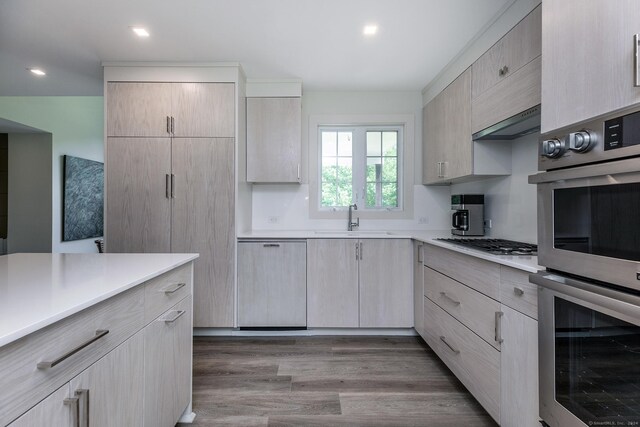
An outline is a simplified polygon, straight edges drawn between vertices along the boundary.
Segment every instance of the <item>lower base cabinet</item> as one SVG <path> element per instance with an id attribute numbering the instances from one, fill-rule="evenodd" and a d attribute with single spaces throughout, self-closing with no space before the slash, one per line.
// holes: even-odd
<path id="1" fill-rule="evenodd" d="M 79 415 L 79 398 L 71 396 L 69 383 L 67 383 L 46 398 L 37 405 L 9 425 L 11 427 L 34 427 L 38 426 L 59 427 L 64 427 L 77 426 L 79 421 L 75 421 Z"/>

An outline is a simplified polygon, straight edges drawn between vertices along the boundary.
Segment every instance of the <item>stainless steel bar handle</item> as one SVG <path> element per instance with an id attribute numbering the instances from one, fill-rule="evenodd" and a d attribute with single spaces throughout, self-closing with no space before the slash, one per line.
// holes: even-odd
<path id="1" fill-rule="evenodd" d="M 175 132 L 174 123 L 174 118 L 175 117 L 171 116 L 171 133 L 173 136 Z"/>
<path id="2" fill-rule="evenodd" d="M 359 244 L 359 257 L 361 261 L 363 258 L 363 244 L 361 241 Z"/>
<path id="3" fill-rule="evenodd" d="M 438 178 L 442 177 L 442 171 L 441 173 L 442 167 L 441 169 L 442 162 L 437 162 L 437 166 L 438 170 L 437 175 Z"/>
<path id="4" fill-rule="evenodd" d="M 634 37 L 634 87 L 640 87 L 640 57 L 639 59 L 640 51 L 640 34 L 635 34 Z"/>
<path id="5" fill-rule="evenodd" d="M 514 287 L 514 293 L 516 296 L 520 296 L 524 295 L 524 290 L 520 288 L 516 287 Z"/>
<path id="6" fill-rule="evenodd" d="M 447 295 L 446 292 L 440 292 L 440 295 L 444 298 L 448 300 L 452 303 L 457 306 L 461 304 L 461 302 L 454 299 Z"/>
<path id="7" fill-rule="evenodd" d="M 262 245 L 264 246 L 262 247 L 269 248 L 279 248 L 280 246 L 280 244 L 276 243 L 267 243 Z"/>
<path id="8" fill-rule="evenodd" d="M 76 396 L 72 398 L 65 398 L 63 401 L 64 405 L 69 406 L 71 406 L 73 427 L 80 427 L 79 420 L 79 400 Z"/>
<path id="9" fill-rule="evenodd" d="M 185 286 L 186 286 L 186 283 L 179 283 L 171 285 L 161 291 L 165 293 L 166 294 L 172 294 L 174 293 Z"/>
<path id="10" fill-rule="evenodd" d="M 355 247 L 355 254 L 356 260 L 359 260 L 359 243 L 356 242 Z"/>
<path id="11" fill-rule="evenodd" d="M 170 117 L 168 116 L 166 116 L 166 130 L 168 134 L 171 134 L 171 124 Z"/>
<path id="12" fill-rule="evenodd" d="M 171 174 L 171 193 L 170 191 L 171 198 L 175 198 L 175 174 Z"/>
<path id="13" fill-rule="evenodd" d="M 442 163 L 441 172 L 442 173 L 441 177 L 444 178 L 446 177 L 446 167 L 448 162 L 443 161 Z"/>
<path id="14" fill-rule="evenodd" d="M 460 350 L 458 350 L 453 347 L 447 342 L 445 337 L 443 336 L 439 336 L 440 340 L 453 352 L 456 354 L 459 354 L 460 352 Z"/>
<path id="15" fill-rule="evenodd" d="M 75 395 L 79 397 L 80 404 L 82 405 L 82 411 L 79 418 L 79 424 L 85 427 L 89 427 L 90 423 L 90 410 L 89 393 L 89 389 L 79 389 L 75 391 Z"/>
<path id="16" fill-rule="evenodd" d="M 54 367 L 65 360 L 86 347 L 95 342 L 109 333 L 109 330 L 97 330 L 94 337 L 93 337 L 76 347 L 59 357 L 52 361 L 44 361 L 37 364 L 37 369 L 45 369 Z"/>
<path id="17" fill-rule="evenodd" d="M 504 341 L 501 336 L 501 319 L 504 313 L 499 311 L 495 313 L 495 330 L 494 328 L 495 336 L 495 340 L 496 342 L 501 343 Z"/>
<path id="18" fill-rule="evenodd" d="M 297 178 L 299 182 L 301 179 L 301 170 L 300 163 L 298 163 L 297 166 Z"/>
<path id="19" fill-rule="evenodd" d="M 423 264 L 423 259 L 421 255 L 422 255 L 423 251 L 423 245 L 421 244 L 420 243 L 417 247 L 418 254 L 417 255 L 417 263 L 422 264 Z"/>
<path id="20" fill-rule="evenodd" d="M 165 194 L 166 198 L 170 198 L 171 196 L 171 191 L 170 186 L 171 188 L 170 176 L 169 174 L 165 174 Z"/>
<path id="21" fill-rule="evenodd" d="M 172 323 L 174 322 L 183 315 L 185 314 L 185 310 L 180 310 L 176 312 L 177 314 L 173 317 L 168 319 L 164 319 L 164 322 L 167 323 Z"/>

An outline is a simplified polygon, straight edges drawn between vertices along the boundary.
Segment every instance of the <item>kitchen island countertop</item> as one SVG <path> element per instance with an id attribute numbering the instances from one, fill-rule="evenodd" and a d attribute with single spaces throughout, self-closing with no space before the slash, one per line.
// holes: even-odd
<path id="1" fill-rule="evenodd" d="M 150 279 L 197 258 L 198 254 L 60 254 L 21 253 L 0 256 L 0 347 L 6 345 L 47 326 L 138 285 Z"/>

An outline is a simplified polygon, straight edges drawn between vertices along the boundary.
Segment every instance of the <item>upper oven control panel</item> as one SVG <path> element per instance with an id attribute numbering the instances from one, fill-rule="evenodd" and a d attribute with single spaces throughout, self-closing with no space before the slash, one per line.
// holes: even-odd
<path id="1" fill-rule="evenodd" d="M 568 127 L 552 133 L 542 135 L 539 144 L 539 170 L 548 170 L 576 166 L 627 157 L 640 156 L 640 107 L 636 106 L 635 108 L 625 110 L 614 115 L 609 115 L 572 127 Z"/>

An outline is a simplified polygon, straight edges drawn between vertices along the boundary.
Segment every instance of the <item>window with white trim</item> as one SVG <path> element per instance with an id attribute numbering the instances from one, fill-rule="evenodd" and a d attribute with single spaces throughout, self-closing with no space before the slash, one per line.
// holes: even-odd
<path id="1" fill-rule="evenodd" d="M 402 210 L 402 126 L 320 126 L 318 138 L 319 157 L 319 177 L 318 206 L 320 210 L 333 210 L 346 207 L 355 202 L 361 210 Z"/>

